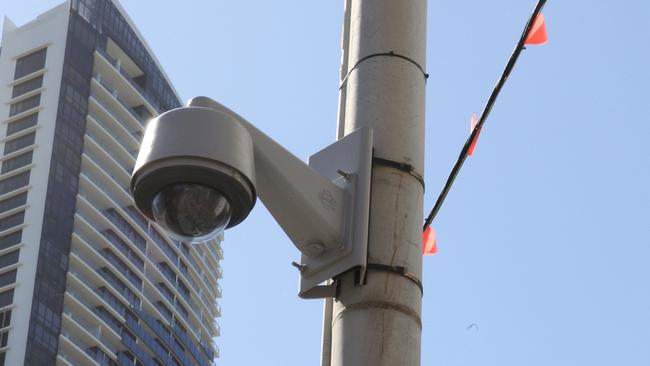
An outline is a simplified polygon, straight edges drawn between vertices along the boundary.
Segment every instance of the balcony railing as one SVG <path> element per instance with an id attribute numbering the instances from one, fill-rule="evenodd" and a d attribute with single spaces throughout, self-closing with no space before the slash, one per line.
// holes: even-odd
<path id="1" fill-rule="evenodd" d="M 146 240 L 139 234 L 136 231 L 131 225 L 127 223 L 125 219 L 113 208 L 108 208 L 103 211 L 103 213 L 129 240 L 132 243 L 140 249 L 142 253 L 146 253 Z"/>
<path id="2" fill-rule="evenodd" d="M 147 120 L 132 109 L 134 108 L 130 106 L 118 96 L 117 91 L 110 86 L 102 80 L 100 74 L 95 74 L 94 79 L 110 94 L 111 94 L 114 99 L 136 119 L 141 126 L 146 126 Z"/>
<path id="3" fill-rule="evenodd" d="M 173 358 L 168 355 L 167 351 L 154 340 L 132 317 L 126 317 L 126 324 L 138 337 L 149 349 L 151 349 L 158 359 L 162 361 L 164 365 L 174 365 L 179 366 L 177 362 Z"/>
<path id="4" fill-rule="evenodd" d="M 186 300 L 187 304 L 178 304 L 183 306 L 183 308 L 178 310 L 182 313 L 183 317 L 186 321 L 190 322 L 189 312 L 188 314 L 186 307 L 192 309 L 194 315 L 199 323 L 204 325 L 208 324 L 200 309 L 192 300 L 189 296 L 189 288 L 184 293 L 177 281 L 177 273 L 165 262 L 161 262 L 156 264 L 157 269 L 169 281 L 173 288 L 176 288 L 178 292 L 182 294 L 182 297 Z M 143 276 L 154 286 L 159 281 L 155 279 L 152 274 L 145 271 L 136 272 Z M 91 229 L 96 231 L 98 235 L 100 230 L 95 226 L 97 225 L 84 219 Z M 149 259 L 152 263 L 156 263 L 156 259 L 152 255 L 151 253 L 145 251 L 145 257 Z M 175 303 L 179 301 L 178 297 L 176 299 L 168 299 L 171 306 L 179 308 Z M 135 287 L 142 292 L 145 297 L 150 296 L 145 294 L 139 283 Z M 117 234 L 110 235 L 105 233 L 102 235 L 112 242 L 111 237 Z M 113 246 L 123 250 L 123 245 L 113 244 Z M 83 239 L 82 234 L 81 235 L 77 229 L 75 236 L 76 235 Z M 91 208 L 95 208 L 90 200 Z M 128 278 L 128 277 L 124 272 L 120 272 L 123 274 Z M 127 294 L 121 293 L 126 297 Z M 117 226 L 117 225 L 113 220 L 112 222 Z M 105 274 L 103 277 L 108 277 Z M 105 280 L 110 281 L 108 278 Z M 111 283 L 115 285 L 112 281 Z M 107 209 L 111 210 L 115 209 Z"/>
<path id="5" fill-rule="evenodd" d="M 99 251 L 100 255 L 120 271 L 129 281 L 134 286 L 139 290 L 142 291 L 143 282 L 141 278 L 129 268 L 111 251 L 107 247 L 103 250 Z"/>
<path id="6" fill-rule="evenodd" d="M 88 115 L 96 124 L 100 126 L 100 129 L 104 130 L 108 134 L 113 134 L 114 127 L 107 126 L 107 122 L 106 122 L 100 117 L 96 115 L 96 113 L 89 111 Z M 129 147 L 124 145 L 124 143 L 116 138 L 116 140 L 120 145 L 124 151 L 126 151 L 129 156 L 134 160 L 137 158 L 138 149 L 129 149 Z M 125 133 L 132 136 L 137 143 L 137 140 L 133 134 L 121 123 L 117 123 L 123 128 Z M 98 105 L 102 103 L 98 101 Z M 115 118 L 113 115 L 111 118 Z M 107 107 L 103 106 L 105 109 Z M 110 111 L 107 112 L 110 113 Z"/>
<path id="7" fill-rule="evenodd" d="M 112 182 L 114 182 L 114 185 L 118 187 L 128 195 L 130 195 L 130 191 L 129 188 L 125 187 L 120 184 L 120 178 L 119 178 L 103 169 L 100 167 L 101 165 L 95 161 L 96 160 L 85 152 L 84 151 L 84 156 L 97 167 L 97 169 L 109 177 Z M 107 182 L 100 183 L 102 180 L 96 177 L 96 172 L 92 172 L 86 170 L 79 173 L 86 176 L 95 186 L 100 187 L 104 186 Z"/>
<path id="8" fill-rule="evenodd" d="M 178 291 L 186 303 L 179 303 L 182 307 L 177 306 L 174 301 L 170 301 L 171 305 L 176 308 L 182 314 L 186 321 L 190 322 L 190 318 L 187 308 L 191 309 L 194 316 L 200 324 L 204 325 L 209 332 L 211 329 L 204 324 L 210 324 L 214 320 L 212 316 L 206 318 L 200 308 L 193 300 L 190 295 L 190 289 L 185 285 L 178 282 L 177 275 L 180 280 L 181 277 L 170 267 L 157 264 L 158 269 Z M 87 200 L 93 208 L 99 212 L 103 212 L 103 216 L 113 223 L 119 230 L 124 235 L 132 242 L 141 242 L 128 233 L 132 231 L 139 239 L 140 235 L 131 224 L 120 225 L 123 218 L 114 208 L 111 208 L 99 211 L 92 202 L 92 200 Z M 200 299 L 204 302 L 204 306 L 214 306 L 214 302 L 207 299 L 199 289 L 197 285 L 194 281 L 189 281 L 196 292 L 195 296 L 203 295 Z M 150 259 L 152 263 L 156 263 L 156 259 L 144 249 L 140 248 L 145 255 L 145 257 Z M 150 273 L 142 273 L 153 285 L 157 282 Z M 169 256 L 171 252 L 175 254 L 171 246 L 166 245 L 166 255 Z M 184 275 L 183 279 L 192 279 L 186 271 L 181 271 Z M 93 229 L 99 233 L 100 229 L 96 228 L 94 224 L 89 223 Z M 158 235 L 159 240 L 164 242 L 163 236 Z M 113 244 L 116 248 L 121 249 L 119 245 Z M 141 289 L 139 282 L 135 287 Z M 105 274 L 103 277 L 108 281 L 110 281 Z M 110 284 L 118 285 L 113 280 Z M 128 298 L 128 296 L 123 292 L 121 293 Z M 128 279 L 129 276 L 122 272 Z M 150 226 L 150 230 L 154 228 Z"/>
<path id="9" fill-rule="evenodd" d="M 175 353 L 183 364 L 189 365 L 193 364 L 187 357 L 183 349 L 179 347 L 176 340 L 170 335 L 169 331 L 160 324 L 151 316 L 145 312 L 139 311 L 138 314 L 145 323 L 167 346 L 171 351 Z M 210 366 L 204 359 L 197 358 L 196 347 L 191 344 L 187 347 L 186 347 L 195 358 L 199 362 L 201 366 Z"/>
<path id="10" fill-rule="evenodd" d="M 136 342 L 131 339 L 127 337 L 123 337 L 121 341 L 137 359 L 144 363 L 147 366 L 158 366 L 153 360 Z M 128 357 L 122 354 L 123 358 L 118 355 L 118 358 L 123 365 L 133 366 L 133 364 L 125 363 L 123 362 L 128 361 Z"/>
<path id="11" fill-rule="evenodd" d="M 100 268 L 94 270 L 116 290 L 123 296 L 126 298 L 130 305 L 136 308 L 140 306 L 140 300 L 138 296 L 132 291 L 128 287 L 125 283 L 118 279 L 116 275 L 111 270 L 106 267 Z"/>
<path id="12" fill-rule="evenodd" d="M 110 158 L 118 164 L 129 176 L 132 172 L 133 168 L 130 164 L 120 161 L 113 156 L 112 156 L 110 152 L 114 151 L 116 148 L 108 146 L 105 142 L 104 143 L 98 135 L 87 128 L 86 132 L 87 136 L 95 143 L 103 149 Z"/>
<path id="13" fill-rule="evenodd" d="M 139 129 L 135 130 L 120 118 L 117 115 L 113 108 L 104 101 L 94 96 L 91 96 L 92 100 L 101 106 L 111 117 L 113 119 L 119 124 L 139 143 L 142 136 L 142 132 Z M 96 120 L 97 120 L 96 116 L 92 115 Z"/>
<path id="14" fill-rule="evenodd" d="M 152 108 L 154 108 L 156 113 L 160 113 L 160 109 L 157 107 L 157 103 L 154 102 L 152 98 L 149 97 L 148 93 L 145 92 L 143 88 L 134 81 L 131 75 L 119 65 L 119 63 L 114 59 L 104 50 L 100 48 L 97 48 L 96 51 L 108 61 L 114 68 L 117 71 L 128 81 L 130 85 L 134 87 L 140 96 L 148 102 Z"/>
<path id="15" fill-rule="evenodd" d="M 92 359 L 97 362 L 102 366 L 118 366 L 118 364 L 108 355 L 104 352 L 98 347 L 91 347 L 86 349 L 86 353 L 91 356 Z"/>
<path id="16" fill-rule="evenodd" d="M 77 347 L 81 350 L 84 350 L 90 347 L 83 341 L 67 332 L 63 331 L 62 330 L 61 335 L 64 337 L 71 343 Z M 88 358 L 92 358 L 91 356 L 86 353 L 85 354 Z"/>

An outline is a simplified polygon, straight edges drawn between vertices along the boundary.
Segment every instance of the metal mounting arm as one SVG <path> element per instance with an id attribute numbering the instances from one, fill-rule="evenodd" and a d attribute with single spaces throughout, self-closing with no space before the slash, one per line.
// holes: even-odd
<path id="1" fill-rule="evenodd" d="M 316 170 L 303 162 L 287 150 L 233 111 L 213 100 L 205 97 L 195 97 L 190 102 L 190 106 L 210 108 L 229 114 L 246 128 L 253 141 L 256 187 L 257 195 L 294 244 L 303 255 L 300 266 L 301 280 L 300 296 L 305 297 L 335 297 L 334 287 L 318 286 L 323 282 L 355 266 L 365 267 L 367 244 L 367 227 L 369 206 L 370 168 L 372 156 L 372 134 L 370 130 L 362 130 L 357 134 L 333 144 L 312 158 Z M 351 255 L 355 258 L 346 260 Z"/>

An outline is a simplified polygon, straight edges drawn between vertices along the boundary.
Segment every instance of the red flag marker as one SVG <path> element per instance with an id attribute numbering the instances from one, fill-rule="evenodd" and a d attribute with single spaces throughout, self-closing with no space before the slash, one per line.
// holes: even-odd
<path id="1" fill-rule="evenodd" d="M 548 43 L 548 37 L 544 17 L 541 12 L 536 18 L 529 34 L 525 41 L 525 45 L 542 45 Z"/>
<path id="2" fill-rule="evenodd" d="M 435 230 L 428 226 L 424 232 L 423 237 L 423 242 L 422 251 L 424 256 L 429 256 L 433 255 L 437 253 L 437 245 L 436 234 Z"/>
<path id="3" fill-rule="evenodd" d="M 472 142 L 469 148 L 467 153 L 469 157 L 470 156 L 473 155 L 474 150 L 476 146 L 480 133 L 480 129 L 475 138 Z M 471 124 L 470 133 L 473 132 L 473 131 L 477 124 L 477 117 L 475 113 L 473 113 L 471 117 Z"/>

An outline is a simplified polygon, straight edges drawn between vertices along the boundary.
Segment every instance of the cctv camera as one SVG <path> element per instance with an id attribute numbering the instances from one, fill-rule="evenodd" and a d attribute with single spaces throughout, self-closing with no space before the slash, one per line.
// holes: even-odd
<path id="1" fill-rule="evenodd" d="M 182 241 L 200 242 L 210 240 L 223 230 L 235 226 L 245 219 L 256 202 L 253 145 L 249 132 L 229 113 L 211 108 L 195 106 L 172 109 L 148 123 L 131 180 L 131 190 L 137 207 L 147 217 L 163 227 L 172 236 Z"/>

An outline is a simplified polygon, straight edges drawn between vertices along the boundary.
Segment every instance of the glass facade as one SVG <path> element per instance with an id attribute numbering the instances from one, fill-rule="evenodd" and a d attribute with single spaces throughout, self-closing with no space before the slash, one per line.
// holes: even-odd
<path id="1" fill-rule="evenodd" d="M 25 56 L 23 56 L 17 59 L 16 64 L 14 78 L 16 80 L 20 79 L 26 76 L 42 69 L 45 67 L 46 55 L 46 48 L 33 52 Z"/>

